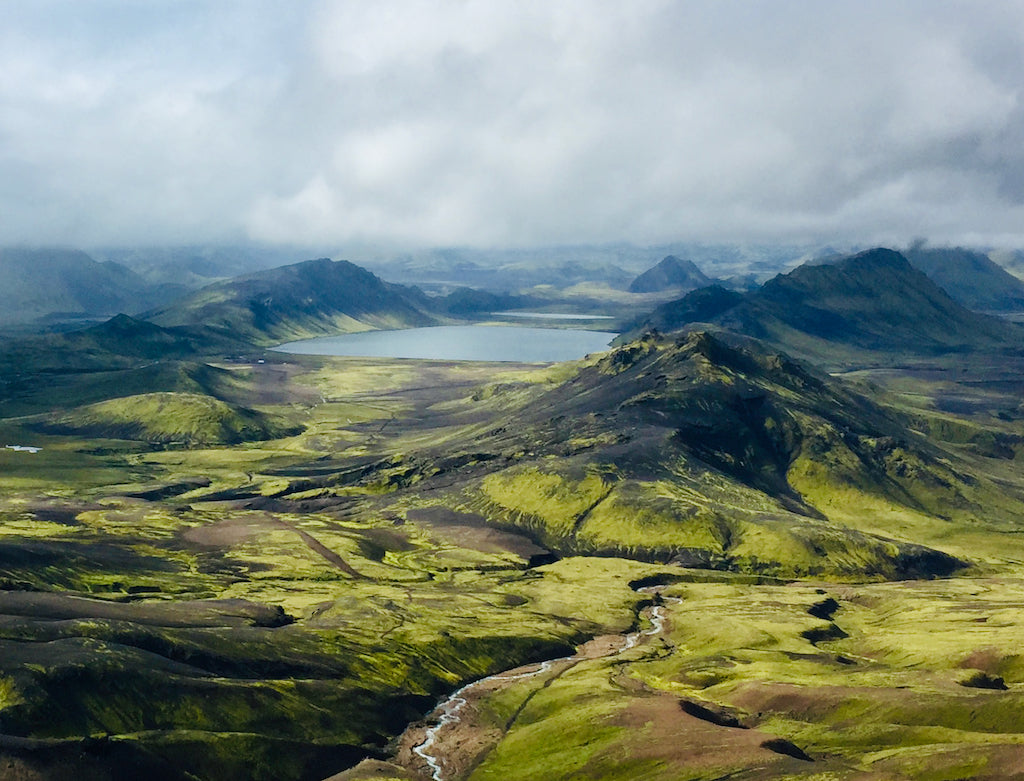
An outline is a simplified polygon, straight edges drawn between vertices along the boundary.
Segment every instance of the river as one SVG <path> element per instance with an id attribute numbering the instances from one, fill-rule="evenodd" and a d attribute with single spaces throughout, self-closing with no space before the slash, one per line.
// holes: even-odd
<path id="1" fill-rule="evenodd" d="M 645 609 L 644 613 L 650 622 L 650 628 L 625 635 L 596 638 L 580 647 L 575 654 L 517 668 L 490 676 L 467 684 L 439 703 L 426 719 L 435 722 L 423 732 L 421 727 L 410 728 L 399 740 L 399 762 L 409 767 L 414 756 L 425 763 L 433 781 L 451 781 L 460 770 L 464 772 L 463 762 L 451 756 L 457 748 L 466 751 L 466 746 L 476 746 L 478 741 L 456 734 L 468 719 L 465 712 L 472 701 L 492 692 L 500 690 L 514 682 L 545 675 L 560 666 L 555 675 L 560 675 L 581 661 L 617 655 L 635 647 L 647 639 L 661 634 L 665 627 L 665 608 L 663 604 L 657 604 Z M 660 586 L 638 588 L 641 593 L 661 595 Z M 661 597 L 666 602 L 677 603 L 682 600 L 671 597 Z M 418 736 L 422 731 L 422 741 Z"/>

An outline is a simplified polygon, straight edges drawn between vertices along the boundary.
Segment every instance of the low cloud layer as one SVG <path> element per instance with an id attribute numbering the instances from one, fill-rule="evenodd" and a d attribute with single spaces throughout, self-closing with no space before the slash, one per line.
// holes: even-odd
<path id="1" fill-rule="evenodd" d="M 1018 3 L 904 2 L 797 2 L 529 0 L 274 2 L 245 1 L 0 0 L 0 243 L 105 244 L 256 241 L 343 246 L 347 244 L 520 246 L 580 242 L 745 241 L 904 242 L 923 235 L 935 241 L 1024 246 L 1024 7 Z"/>

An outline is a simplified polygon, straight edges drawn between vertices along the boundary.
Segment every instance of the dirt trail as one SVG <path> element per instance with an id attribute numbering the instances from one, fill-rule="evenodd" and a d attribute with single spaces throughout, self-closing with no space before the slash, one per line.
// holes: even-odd
<path id="1" fill-rule="evenodd" d="M 369 579 L 350 565 L 339 555 L 323 544 L 313 536 L 281 518 L 272 518 L 277 524 L 286 528 L 299 536 L 311 551 L 319 555 L 332 565 L 353 577 L 359 579 Z"/>
<path id="2" fill-rule="evenodd" d="M 617 655 L 663 632 L 665 624 L 665 610 L 663 605 L 655 605 L 642 611 L 652 624 L 649 629 L 625 635 L 606 635 L 595 638 L 581 646 L 574 655 L 523 666 L 491 676 L 466 685 L 441 702 L 428 717 L 435 724 L 411 726 L 399 739 L 395 763 L 425 779 L 433 781 L 450 781 L 461 778 L 471 771 L 512 726 L 533 695 L 529 696 L 501 729 L 476 723 L 476 703 L 487 696 L 525 679 L 549 675 L 537 692 L 548 686 L 581 662 Z M 657 588 L 643 588 L 644 593 L 660 593 Z"/>

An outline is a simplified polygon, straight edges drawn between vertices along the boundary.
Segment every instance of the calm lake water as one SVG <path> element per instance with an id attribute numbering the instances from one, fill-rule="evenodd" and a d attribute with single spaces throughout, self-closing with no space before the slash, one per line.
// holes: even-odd
<path id="1" fill-rule="evenodd" d="M 444 326 L 398 330 L 374 331 L 319 338 L 286 343 L 273 348 L 278 351 L 301 354 L 453 360 L 528 362 L 552 362 L 578 359 L 589 353 L 604 351 L 618 334 L 612 332 L 508 326 L 472 326 Z"/>

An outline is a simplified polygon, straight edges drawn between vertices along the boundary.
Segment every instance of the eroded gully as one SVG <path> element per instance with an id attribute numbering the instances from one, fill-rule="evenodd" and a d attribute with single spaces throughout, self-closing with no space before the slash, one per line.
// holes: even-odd
<path id="1" fill-rule="evenodd" d="M 509 722 L 504 730 L 489 729 L 467 723 L 467 709 L 473 701 L 518 681 L 545 676 L 555 669 L 556 673 L 545 682 L 545 687 L 580 662 L 620 654 L 663 632 L 665 624 L 665 607 L 658 603 L 641 612 L 650 622 L 650 628 L 628 634 L 598 637 L 581 646 L 575 654 L 517 668 L 480 679 L 464 686 L 442 701 L 426 718 L 432 725 L 424 730 L 422 726 L 410 728 L 400 739 L 397 760 L 410 769 L 419 772 L 429 772 L 432 781 L 451 781 L 471 770 L 475 759 L 497 742 L 515 719 Z M 641 593 L 660 595 L 660 586 L 638 588 Z M 680 602 L 674 597 L 661 597 L 666 602 Z"/>

